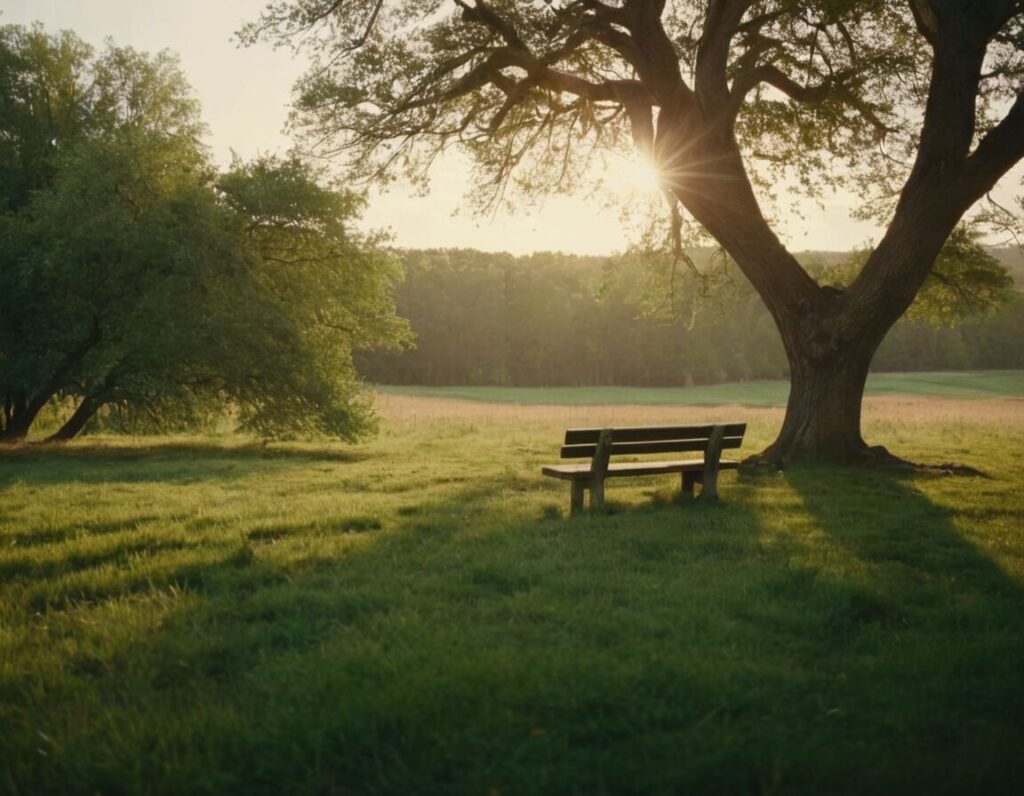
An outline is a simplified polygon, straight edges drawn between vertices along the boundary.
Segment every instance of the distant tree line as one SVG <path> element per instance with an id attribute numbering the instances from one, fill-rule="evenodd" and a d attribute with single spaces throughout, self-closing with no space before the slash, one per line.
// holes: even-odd
<path id="1" fill-rule="evenodd" d="M 359 371 L 376 383 L 441 385 L 450 384 L 529 386 L 615 385 L 672 386 L 787 377 L 789 367 L 778 335 L 765 308 L 743 279 L 728 280 L 706 296 L 700 295 L 699 284 L 638 257 L 584 257 L 547 253 L 521 257 L 468 250 L 405 251 L 405 280 L 395 288 L 398 313 L 409 320 L 417 339 L 414 350 L 365 352 L 356 357 Z M 924 294 L 921 307 L 893 328 L 874 360 L 875 371 L 1024 368 L 1024 297 L 1015 291 L 997 307 L 952 307 L 940 290 Z M 817 253 L 812 267 L 842 271 L 838 256 Z M 706 268 L 709 252 L 694 253 Z"/>

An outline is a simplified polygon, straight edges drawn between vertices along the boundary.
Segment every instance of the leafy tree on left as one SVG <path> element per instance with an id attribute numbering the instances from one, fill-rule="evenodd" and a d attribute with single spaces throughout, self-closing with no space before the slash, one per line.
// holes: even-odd
<path id="1" fill-rule="evenodd" d="M 371 425 L 371 415 L 350 359 L 358 347 L 401 344 L 408 330 L 395 316 L 389 289 L 399 273 L 375 241 L 352 234 L 350 223 L 360 208 L 357 197 L 325 186 L 316 172 L 296 158 L 239 163 L 218 178 L 201 146 L 198 107 L 171 56 L 148 56 L 112 46 L 99 55 L 69 33 L 49 37 L 38 29 L 0 28 L 0 173 L 0 325 L 0 440 L 24 439 L 42 408 L 56 396 L 71 400 L 76 408 L 53 439 L 70 439 L 106 404 L 164 426 L 226 409 L 235 412 L 244 427 L 266 434 L 315 432 L 352 439 Z"/>

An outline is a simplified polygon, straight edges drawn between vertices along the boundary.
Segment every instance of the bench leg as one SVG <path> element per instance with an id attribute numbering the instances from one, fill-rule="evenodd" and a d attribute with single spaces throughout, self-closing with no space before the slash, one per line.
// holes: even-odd
<path id="1" fill-rule="evenodd" d="M 695 488 L 695 484 L 699 482 L 700 478 L 700 472 L 682 472 L 681 485 L 681 500 L 686 500 L 694 497 Z"/>
<path id="2" fill-rule="evenodd" d="M 702 490 L 701 497 L 704 501 L 713 503 L 718 501 L 717 477 L 718 475 L 717 469 L 705 473 L 702 483 Z"/>
<path id="3" fill-rule="evenodd" d="M 718 500 L 717 480 L 719 471 L 720 459 L 724 436 L 724 426 L 715 425 L 710 435 L 704 457 L 702 499 L 707 502 L 713 503 Z"/>
<path id="4" fill-rule="evenodd" d="M 604 506 L 604 479 L 593 479 L 590 484 L 590 510 L 602 510 Z"/>
<path id="5" fill-rule="evenodd" d="M 584 500 L 584 482 L 575 479 L 570 482 L 571 488 L 570 511 L 570 515 L 575 515 L 583 510 Z"/>

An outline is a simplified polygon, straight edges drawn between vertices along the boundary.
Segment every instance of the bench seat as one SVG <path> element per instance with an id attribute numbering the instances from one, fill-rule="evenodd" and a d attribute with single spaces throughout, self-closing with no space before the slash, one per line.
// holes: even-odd
<path id="1" fill-rule="evenodd" d="M 691 459 L 685 460 L 634 462 L 610 462 L 605 473 L 606 478 L 682 473 L 687 472 L 702 472 L 705 468 L 704 459 Z M 547 465 L 542 467 L 542 474 L 565 480 L 576 480 L 587 481 L 593 476 L 591 462 L 581 464 Z M 739 461 L 728 459 L 719 459 L 719 469 L 738 469 Z"/>
<path id="2" fill-rule="evenodd" d="M 746 427 L 744 422 L 691 426 L 648 426 L 621 428 L 599 428 L 567 429 L 561 451 L 562 459 L 589 459 L 579 464 L 553 464 L 541 466 L 542 475 L 570 481 L 570 513 L 575 514 L 583 509 L 585 491 L 589 491 L 591 508 L 601 510 L 604 505 L 604 483 L 607 478 L 673 474 L 681 475 L 680 499 L 693 497 L 696 484 L 702 485 L 702 498 L 709 502 L 717 501 L 717 478 L 721 469 L 739 469 L 739 461 L 721 458 L 722 449 L 735 449 L 741 446 Z M 636 455 L 698 453 L 702 458 L 667 460 L 637 460 Z M 613 456 L 624 458 L 611 462 Z"/>

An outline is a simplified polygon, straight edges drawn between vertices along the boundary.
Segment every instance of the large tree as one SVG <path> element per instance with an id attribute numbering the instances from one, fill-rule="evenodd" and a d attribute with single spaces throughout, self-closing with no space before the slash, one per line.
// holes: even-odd
<path id="1" fill-rule="evenodd" d="M 165 52 L 152 56 L 110 45 L 98 53 L 71 32 L 48 35 L 40 27 L 0 26 L 0 403 L 0 440 L 23 438 L 49 399 L 72 383 L 79 368 L 109 334 L 89 307 L 112 316 L 138 298 L 131 276 L 147 273 L 161 244 L 156 240 L 145 241 L 133 220 L 154 210 L 153 191 L 133 192 L 142 183 L 117 179 L 149 171 L 166 198 L 202 181 L 207 167 L 199 139 L 203 130 L 196 103 L 175 59 Z M 110 238 L 111 233 L 130 249 L 141 243 L 150 250 L 148 257 L 130 263 Z M 95 205 L 100 186 L 120 202 Z M 108 274 L 93 266 L 102 259 L 118 265 Z M 82 212 L 60 220 L 60 212 L 76 205 Z M 63 192 L 55 190 L 63 167 L 68 173 Z M 167 257 L 157 270 L 171 266 Z M 120 168 L 106 171 L 115 162 Z"/>
<path id="2" fill-rule="evenodd" d="M 314 65 L 297 87 L 296 118 L 326 150 L 346 150 L 364 174 L 386 177 L 401 169 L 419 176 L 439 152 L 458 143 L 476 158 L 481 195 L 499 196 L 510 182 L 529 191 L 564 188 L 585 173 L 595 151 L 633 146 L 655 161 L 677 220 L 683 209 L 725 248 L 764 301 L 779 331 L 789 360 L 792 384 L 784 425 L 764 459 L 777 463 L 795 459 L 885 460 L 889 454 L 864 442 L 860 427 L 862 394 L 871 358 L 889 329 L 913 302 L 956 223 L 1024 156 L 1024 6 L 1017 0 L 592 0 L 286 0 L 275 2 L 241 35 L 292 43 L 309 51 Z M 832 184 L 859 190 L 869 211 L 887 219 L 884 233 L 852 283 L 840 286 L 816 282 L 784 246 L 769 222 L 773 185 L 782 182 L 813 194 Z"/>
<path id="3" fill-rule="evenodd" d="M 58 398 L 74 410 L 51 439 L 71 439 L 105 406 L 117 407 L 121 417 L 163 427 L 205 415 L 232 413 L 244 429 L 267 435 L 316 433 L 351 439 L 372 427 L 371 406 L 351 361 L 355 349 L 400 344 L 408 330 L 395 315 L 390 289 L 401 271 L 376 238 L 352 229 L 362 201 L 358 195 L 323 181 L 321 172 L 296 157 L 238 162 L 218 176 L 198 138 L 197 110 L 189 89 L 168 55 L 150 56 L 111 47 L 98 58 L 70 34 L 50 38 L 36 30 L 0 29 L 0 56 L 21 70 L 0 83 L 0 168 L 12 177 L 0 190 L 8 205 L 0 208 L 0 442 L 25 439 L 43 408 Z M 54 122 L 74 117 L 74 125 Z"/>

